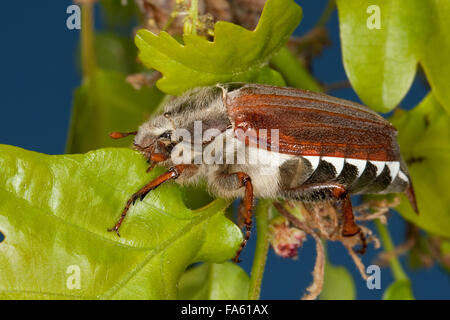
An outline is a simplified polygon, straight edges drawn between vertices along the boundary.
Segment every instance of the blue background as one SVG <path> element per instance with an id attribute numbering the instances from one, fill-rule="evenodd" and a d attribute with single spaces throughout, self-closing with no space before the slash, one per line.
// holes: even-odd
<path id="1" fill-rule="evenodd" d="M 49 154 L 60 154 L 64 152 L 69 122 L 73 90 L 80 84 L 80 75 L 76 66 L 76 53 L 79 37 L 79 31 L 66 29 L 66 8 L 72 3 L 68 1 L 42 0 L 44 1 L 27 1 L 26 5 L 21 1 L 4 1 L 1 6 L 0 17 L 0 38 L 2 43 L 0 53 L 1 76 L 0 81 L 1 98 L 0 129 L 0 143 L 13 145 Z M 309 239 L 300 251 L 298 260 L 285 260 L 276 256 L 270 251 L 263 282 L 261 298 L 266 299 L 298 299 L 311 281 L 315 255 L 315 247 L 313 239 Z M 314 63 L 314 75 L 323 82 L 328 84 L 346 79 L 341 56 L 337 13 L 335 12 L 327 24 L 332 43 Z M 401 259 L 412 282 L 415 296 L 419 299 L 450 299 L 450 277 L 438 267 L 416 271 L 407 268 L 406 259 Z M 332 264 L 346 266 L 355 279 L 359 299 L 380 299 L 384 290 L 393 280 L 389 268 L 382 269 L 382 290 L 369 290 L 344 248 L 340 244 L 330 243 L 327 248 Z M 326 4 L 325 0 L 307 1 L 297 1 L 303 8 L 304 18 L 296 32 L 300 36 L 315 25 Z M 425 96 L 427 90 L 421 81 L 416 80 L 413 86 L 401 105 L 410 109 Z M 389 228 L 396 244 L 403 242 L 405 231 L 405 224 L 396 213 L 392 213 L 389 222 Z M 255 231 L 249 244 L 242 256 L 242 265 L 248 273 L 251 267 L 255 236 Z M 351 88 L 333 91 L 332 95 L 356 101 L 360 101 Z M 370 265 L 378 252 L 371 247 L 368 253 L 362 257 L 366 265 Z"/>

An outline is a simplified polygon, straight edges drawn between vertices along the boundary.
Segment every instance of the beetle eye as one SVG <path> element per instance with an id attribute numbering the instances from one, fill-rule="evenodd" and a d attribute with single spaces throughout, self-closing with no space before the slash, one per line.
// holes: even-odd
<path id="1" fill-rule="evenodd" d="M 168 139 L 170 140 L 171 138 L 171 131 L 166 131 L 160 135 L 159 138 Z"/>

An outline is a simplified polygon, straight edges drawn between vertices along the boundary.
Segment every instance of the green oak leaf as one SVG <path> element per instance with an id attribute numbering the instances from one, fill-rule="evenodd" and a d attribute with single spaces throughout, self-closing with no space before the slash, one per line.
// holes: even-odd
<path id="1" fill-rule="evenodd" d="M 450 112 L 450 65 L 448 61 L 450 54 L 450 2 L 435 0 L 380 0 L 375 2 L 368 0 L 337 0 L 344 66 L 349 79 L 353 87 L 363 102 L 375 110 L 382 112 L 390 111 L 398 105 L 410 88 L 415 76 L 418 62 L 422 65 L 428 80 L 439 102 Z M 380 29 L 368 28 L 376 17 L 379 8 Z"/>
<path id="2" fill-rule="evenodd" d="M 123 36 L 119 34 L 111 32 L 99 32 L 95 34 L 95 48 L 96 62 L 99 69 L 104 70 L 115 70 L 124 74 L 122 75 L 136 73 L 141 71 L 145 68 L 136 61 L 137 49 L 132 38 L 128 36 Z"/>
<path id="3" fill-rule="evenodd" d="M 404 158 L 408 165 L 415 191 L 420 215 L 415 214 L 405 197 L 403 195 L 401 203 L 397 208 L 403 217 L 432 233 L 446 237 L 450 237 L 450 192 L 448 186 L 450 179 L 450 172 L 447 167 L 450 162 L 450 116 L 439 103 L 433 93 L 430 93 L 418 106 L 410 111 L 397 110 L 391 120 L 398 130 L 398 141 Z"/>
<path id="4" fill-rule="evenodd" d="M 140 12 L 136 1 L 120 1 L 100 0 L 101 12 L 102 17 L 106 24 L 109 29 L 116 27 L 125 27 L 129 26 L 136 18 Z"/>
<path id="5" fill-rule="evenodd" d="M 325 272 L 323 289 L 320 295 L 320 300 L 354 300 L 356 297 L 356 289 L 353 278 L 346 268 L 342 266 L 335 266 L 326 261 L 325 268 Z"/>
<path id="6" fill-rule="evenodd" d="M 157 82 L 158 88 L 167 93 L 178 95 L 191 88 L 225 82 L 239 81 L 246 82 L 259 82 L 280 85 L 284 85 L 284 81 L 278 72 L 270 69 L 267 65 L 270 59 L 286 42 L 300 21 L 302 16 L 301 8 L 292 0 L 267 0 L 258 25 L 253 32 L 240 26 L 228 22 L 220 21 L 215 25 L 214 34 L 214 41 L 209 41 L 203 37 L 191 34 L 184 34 L 182 44 L 165 32 L 156 35 L 147 30 L 139 30 L 134 40 L 140 51 L 139 58 L 147 67 L 155 69 L 161 72 L 164 77 Z"/>
<path id="7" fill-rule="evenodd" d="M 431 261 L 438 263 L 443 270 L 450 272 L 450 242 L 448 239 L 426 233 L 420 233 L 417 238 L 415 245 L 411 249 L 408 254 L 408 261 L 410 268 L 417 269 L 429 267 Z"/>
<path id="8" fill-rule="evenodd" d="M 104 147 L 125 147 L 131 144 L 130 139 L 112 140 L 108 134 L 113 131 L 135 131 L 141 123 L 145 121 L 154 112 L 164 96 L 156 87 L 145 87 L 136 91 L 126 80 L 126 76 L 120 72 L 112 71 L 98 70 L 92 78 L 88 78 L 75 93 L 70 132 L 67 147 L 67 153 L 81 153 Z"/>
<path id="9" fill-rule="evenodd" d="M 450 272 L 450 240 L 445 240 L 443 238 L 441 244 L 440 249 L 440 253 L 443 257 L 443 261 L 440 262 L 443 269 L 444 269 L 448 272 Z"/>
<path id="10" fill-rule="evenodd" d="M 178 280 L 189 265 L 200 261 L 221 262 L 233 257 L 241 242 L 242 235 L 238 227 L 225 217 L 223 213 L 229 202 L 219 199 L 198 210 L 190 210 L 183 204 L 181 191 L 170 182 L 149 193 L 145 199 L 133 206 L 121 229 L 121 238 L 106 230 L 115 223 L 128 197 L 147 182 L 162 172 L 160 167 L 149 173 L 145 173 L 147 165 L 141 154 L 128 149 L 100 149 L 86 154 L 50 156 L 0 144 L 0 230 L 6 237 L 0 244 L 0 299 L 176 299 Z"/>
<path id="11" fill-rule="evenodd" d="M 186 271 L 181 278 L 179 284 L 179 291 L 178 298 L 184 300 L 244 300 L 248 299 L 249 282 L 249 278 L 245 271 L 236 264 L 230 262 L 226 262 L 222 264 L 207 263 L 196 266 Z"/>
<path id="12" fill-rule="evenodd" d="M 411 283 L 409 280 L 397 280 L 389 286 L 386 290 L 383 295 L 383 300 L 414 300 L 414 297 L 412 292 Z"/>

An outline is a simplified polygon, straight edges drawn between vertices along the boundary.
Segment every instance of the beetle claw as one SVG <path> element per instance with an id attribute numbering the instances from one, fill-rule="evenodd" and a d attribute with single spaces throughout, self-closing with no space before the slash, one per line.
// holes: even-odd
<path id="1" fill-rule="evenodd" d="M 118 237 L 121 237 L 117 227 L 116 226 L 114 227 L 106 230 L 109 232 L 115 232 Z"/>

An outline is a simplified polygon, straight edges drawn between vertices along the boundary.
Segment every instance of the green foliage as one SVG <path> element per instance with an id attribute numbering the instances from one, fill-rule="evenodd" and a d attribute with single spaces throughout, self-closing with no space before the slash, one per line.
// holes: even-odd
<path id="1" fill-rule="evenodd" d="M 448 272 L 450 272 L 450 263 L 448 263 L 450 255 L 450 240 L 442 240 L 441 246 L 440 249 L 440 253 L 444 258 L 445 259 L 445 263 L 441 263 L 442 268 L 443 268 Z"/>
<path id="2" fill-rule="evenodd" d="M 115 71 L 108 71 L 98 70 L 92 78 L 88 78 L 82 86 L 75 93 L 71 126 L 67 148 L 68 153 L 80 153 L 99 148 L 112 146 L 117 147 L 126 147 L 130 145 L 130 140 L 113 140 L 108 136 L 111 131 L 132 131 L 137 130 L 138 126 L 148 118 L 163 98 L 163 94 L 155 87 L 144 87 L 138 91 L 126 82 L 125 75 Z"/>
<path id="3" fill-rule="evenodd" d="M 250 31 L 237 25 L 222 21 L 216 23 L 214 31 L 214 41 L 209 41 L 202 37 L 191 34 L 184 34 L 182 44 L 165 32 L 156 35 L 147 30 L 140 30 L 136 37 L 136 44 L 140 51 L 140 59 L 147 66 L 161 72 L 164 77 L 157 82 L 158 88 L 167 93 L 178 95 L 191 88 L 218 83 L 237 81 L 248 82 L 256 82 L 283 85 L 284 81 L 278 73 L 267 66 L 269 60 L 286 42 L 300 21 L 302 14 L 301 8 L 291 0 L 268 0 L 265 6 L 258 25 L 254 31 Z"/>
<path id="4" fill-rule="evenodd" d="M 378 220 L 376 220 L 375 224 L 383 246 L 386 253 L 393 254 L 389 260 L 389 264 L 394 278 L 394 282 L 386 289 L 383 295 L 383 299 L 388 300 L 410 300 L 414 299 L 410 281 L 402 266 L 398 257 L 394 253 L 395 247 L 388 230 L 387 226 L 383 224 Z"/>
<path id="5" fill-rule="evenodd" d="M 325 273 L 323 289 L 320 295 L 320 300 L 354 300 L 356 297 L 356 289 L 353 278 L 346 268 L 342 266 L 335 266 L 327 262 L 325 265 Z"/>
<path id="6" fill-rule="evenodd" d="M 9 146 L 0 146 L 0 223 L 5 239 L 0 245 L 0 298 L 19 299 L 77 298 L 82 299 L 173 299 L 177 297 L 177 283 L 182 273 L 190 264 L 201 261 L 222 262 L 233 257 L 242 239 L 241 231 L 222 214 L 229 203 L 223 200 L 216 200 L 206 207 L 195 211 L 190 210 L 184 205 L 180 191 L 173 185 L 167 184 L 150 193 L 143 202 L 138 202 L 131 210 L 121 229 L 121 238 L 107 231 L 116 221 L 127 199 L 137 188 L 156 176 L 161 170 L 145 174 L 146 164 L 141 155 L 129 149 L 102 149 L 82 155 L 49 156 Z M 66 272 L 69 266 L 78 266 L 80 270 L 80 289 L 71 290 L 65 285 L 69 276 Z"/>
<path id="7" fill-rule="evenodd" d="M 417 106 L 410 111 L 399 111 L 395 113 L 391 120 L 398 130 L 398 139 L 402 153 L 409 168 L 416 194 L 420 215 L 415 214 L 405 197 L 402 197 L 401 205 L 397 208 L 404 218 L 414 223 L 427 231 L 450 238 L 450 193 L 448 189 L 448 181 L 450 181 L 450 172 L 447 167 L 450 162 L 450 116 L 439 103 L 432 92 Z"/>
<path id="8" fill-rule="evenodd" d="M 290 86 L 313 91 L 319 92 L 323 91 L 321 87 L 315 79 L 306 69 L 300 62 L 296 56 L 290 52 L 289 48 L 283 47 L 270 61 L 274 68 L 281 73 L 286 81 L 287 85 Z"/>
<path id="9" fill-rule="evenodd" d="M 173 182 L 163 185 L 132 207 L 118 237 L 105 231 L 115 223 L 128 197 L 144 184 L 162 172 L 162 167 L 145 174 L 147 164 L 141 155 L 129 149 L 104 149 L 76 155 L 48 156 L 0 144 L 0 231 L 6 238 L 0 245 L 0 299 L 237 299 L 258 298 L 267 254 L 267 215 L 271 201 L 260 201 L 256 211 L 258 239 L 251 280 L 239 266 L 225 261 L 233 257 L 242 240 L 242 232 L 223 214 L 230 202 L 221 199 L 213 200 L 202 187 L 177 187 Z M 284 45 L 302 17 L 302 9 L 292 0 L 268 0 L 256 29 L 252 31 L 222 20 L 215 25 L 213 41 L 194 34 L 184 34 L 180 40 L 163 31 L 158 35 L 140 29 L 135 38 L 140 60 L 146 66 L 163 74 L 157 85 L 136 90 L 125 80 L 127 74 L 142 70 L 131 38 L 117 35 L 116 30 L 135 22 L 138 9 L 132 0 L 125 7 L 118 1 L 100 0 L 109 31 L 95 34 L 92 6 L 83 4 L 81 46 L 83 85 L 75 92 L 71 126 L 67 148 L 69 153 L 81 153 L 104 147 L 129 147 L 131 139 L 112 141 L 108 135 L 111 131 L 133 131 L 158 109 L 166 94 L 178 95 L 194 87 L 232 81 L 268 83 L 322 91 L 321 85 Z M 397 111 L 391 119 L 399 131 L 399 143 L 410 170 L 421 214 L 417 217 L 404 196 L 398 209 L 402 216 L 433 234 L 450 238 L 450 194 L 447 187 L 450 176 L 450 115 L 450 66 L 447 62 L 450 55 L 450 2 L 435 0 L 381 0 L 376 3 L 366 0 L 337 0 L 340 21 L 344 66 L 353 87 L 364 102 L 373 109 L 384 112 L 394 109 L 408 92 L 420 63 L 433 90 L 413 111 Z M 354 282 L 347 269 L 326 263 L 322 299 L 355 299 L 356 291 Z M 395 280 L 384 293 L 383 299 L 414 299 L 410 282 L 396 257 L 389 261 Z M 380 7 L 381 29 L 369 29 L 367 8 L 374 3 Z M 71 265 L 80 268 L 80 289 L 70 289 L 67 285 Z M 386 252 L 393 252 L 394 247 L 386 226 L 376 222 Z M 450 253 L 450 243 L 442 241 L 442 255 Z M 187 269 L 196 262 L 206 262 Z"/>
<path id="10" fill-rule="evenodd" d="M 427 233 L 423 232 L 417 234 L 414 245 L 408 253 L 408 263 L 410 267 L 414 269 L 429 268 L 433 262 L 437 262 L 442 269 L 450 273 L 450 241 L 445 238 Z"/>
<path id="11" fill-rule="evenodd" d="M 272 200 L 266 199 L 260 199 L 255 210 L 256 230 L 257 234 L 258 234 L 251 273 L 251 277 L 249 285 L 248 295 L 248 299 L 253 300 L 258 300 L 260 297 L 261 286 L 269 247 L 269 223 L 268 218 L 272 203 Z"/>
<path id="12" fill-rule="evenodd" d="M 424 68 L 427 78 L 438 100 L 446 110 L 450 113 L 450 65 L 448 61 L 450 54 L 450 2 L 435 0 L 381 0 L 376 2 L 368 0 L 337 0 L 344 64 L 349 80 L 363 102 L 377 111 L 386 112 L 391 110 L 398 105 L 408 91 L 414 79 L 418 62 Z M 368 29 L 367 21 L 373 13 L 366 13 L 369 5 L 377 5 L 380 9 L 381 29 Z"/>
<path id="13" fill-rule="evenodd" d="M 409 280 L 397 280 L 389 286 L 386 290 L 383 295 L 383 300 L 414 300 L 414 298 L 411 287 L 411 284 Z"/>
<path id="14" fill-rule="evenodd" d="M 178 298 L 182 300 L 246 300 L 248 295 L 249 285 L 249 279 L 246 273 L 237 265 L 231 262 L 227 262 L 223 264 L 215 264 L 211 263 L 199 265 L 192 268 L 185 272 L 181 278 L 179 284 L 179 293 Z"/>
<path id="15" fill-rule="evenodd" d="M 100 0 L 102 12 L 101 12 L 104 19 L 109 28 L 120 26 L 125 26 L 129 25 L 132 21 L 136 19 L 136 15 L 139 10 L 135 1 L 130 1 L 104 0 Z"/>
<path id="16" fill-rule="evenodd" d="M 137 50 L 131 38 L 126 36 L 121 36 L 111 32 L 101 32 L 95 34 L 95 50 L 96 58 L 99 69 L 104 70 L 113 70 L 127 74 L 135 73 L 142 70 L 143 68 L 136 60 Z"/>

